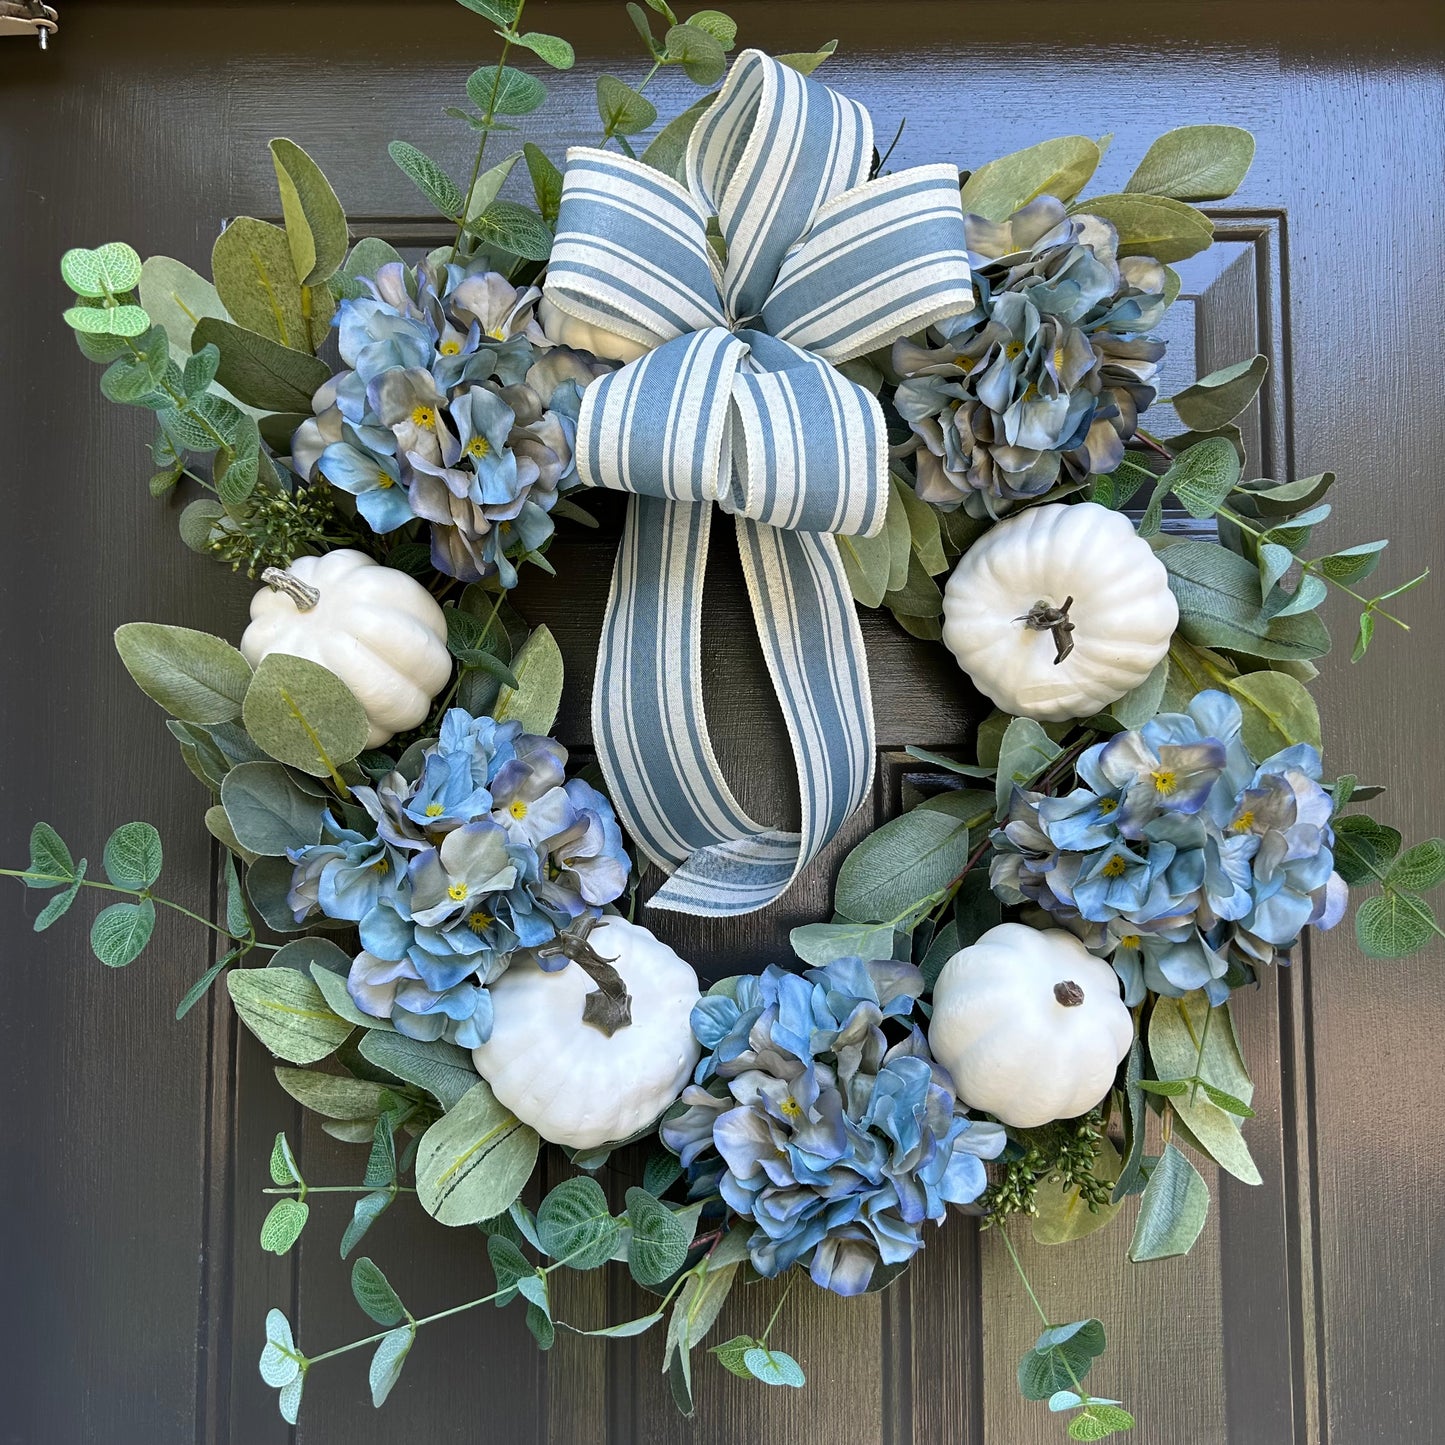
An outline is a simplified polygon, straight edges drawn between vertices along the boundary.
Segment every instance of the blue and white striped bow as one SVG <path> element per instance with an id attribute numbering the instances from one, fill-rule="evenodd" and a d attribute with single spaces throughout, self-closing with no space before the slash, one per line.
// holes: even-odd
<path id="1" fill-rule="evenodd" d="M 593 701 L 595 745 L 616 806 L 642 851 L 672 874 L 650 906 L 709 916 L 748 913 L 777 899 L 868 793 L 875 756 L 867 660 L 834 534 L 874 535 L 883 524 L 888 481 L 886 428 L 877 400 L 834 367 L 973 305 L 955 166 L 937 164 L 866 182 L 872 151 L 871 119 L 862 107 L 754 50 L 742 53 L 689 140 L 685 188 L 645 164 L 590 147 L 570 150 L 544 296 L 558 312 L 648 350 L 585 391 L 578 429 L 577 468 L 584 483 L 633 493 L 605 617 Z M 703 707 L 700 640 L 704 575 L 713 502 L 733 515 L 757 628 L 794 751 L 802 801 L 800 833 L 761 826 L 738 805 L 715 760 Z M 705 230 L 715 213 L 728 259 L 720 266 Z"/>

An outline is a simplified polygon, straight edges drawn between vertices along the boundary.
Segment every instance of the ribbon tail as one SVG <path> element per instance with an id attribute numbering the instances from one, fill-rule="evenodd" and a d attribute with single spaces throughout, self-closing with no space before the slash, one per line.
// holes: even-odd
<path id="1" fill-rule="evenodd" d="M 872 782 L 876 748 L 866 657 L 855 610 L 834 539 L 828 535 L 780 530 L 737 518 L 739 547 L 760 640 L 789 734 L 801 791 L 801 832 L 759 828 L 695 851 L 649 902 L 649 907 L 708 916 L 729 916 L 754 911 L 778 900 L 867 795 Z"/>

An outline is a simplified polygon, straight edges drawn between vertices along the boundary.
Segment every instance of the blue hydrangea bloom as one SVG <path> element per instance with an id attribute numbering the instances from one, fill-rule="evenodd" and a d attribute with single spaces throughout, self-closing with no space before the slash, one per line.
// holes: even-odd
<path id="1" fill-rule="evenodd" d="M 298 923 L 317 913 L 357 924 L 361 947 L 347 982 L 357 1007 L 417 1039 L 445 1038 L 468 1048 L 484 1042 L 492 1028 L 489 984 L 505 970 L 516 950 L 539 948 L 583 915 L 596 916 L 625 891 L 631 866 L 611 804 L 587 783 L 565 777 L 567 752 L 553 740 L 524 734 L 519 725 L 452 709 L 443 717 L 437 740 L 422 750 L 411 777 L 394 770 L 371 787 L 354 786 L 348 826 L 327 815 L 320 843 L 290 853 L 294 868 L 288 901 Z M 566 967 L 560 955 L 548 966 Z"/>
<path id="2" fill-rule="evenodd" d="M 551 510 L 558 494 L 575 481 L 574 440 L 582 388 L 610 365 L 584 353 L 549 345 L 534 317 L 538 288 L 516 289 L 501 276 L 456 265 L 409 268 L 396 261 L 361 279 L 369 294 L 340 302 L 335 320 L 344 369 L 325 383 L 313 397 L 313 414 L 293 435 L 291 463 L 298 474 L 313 481 L 320 477 L 354 498 L 357 512 L 373 531 L 386 534 L 416 519 L 430 524 L 433 564 L 441 571 L 469 581 L 496 575 L 505 588 L 516 584 L 516 560 L 538 550 L 552 534 Z"/>
<path id="3" fill-rule="evenodd" d="M 731 1210 L 755 1224 L 748 1250 L 754 1268 L 767 1277 L 804 1263 L 817 1284 L 847 1296 L 866 1290 L 877 1268 L 903 1265 L 923 1246 L 922 1223 L 942 1221 L 947 1203 L 972 1203 L 988 1183 L 982 1160 L 997 1157 L 1006 1142 L 1001 1126 L 969 1118 L 955 1098 L 949 1077 L 933 1060 L 911 1013 L 924 985 L 922 973 L 910 965 L 845 958 L 798 976 L 772 965 L 761 976 L 740 978 L 702 998 L 693 1011 L 693 1032 L 706 1050 L 679 1112 L 661 1126 L 661 1137 L 691 1173 L 695 1193 L 718 1192 Z"/>
<path id="4" fill-rule="evenodd" d="M 1015 787 L 1007 823 L 993 835 L 998 849 L 990 874 L 995 891 L 1008 902 L 1033 902 L 1113 962 L 1131 1007 L 1149 991 L 1174 997 L 1202 987 L 1215 1004 L 1294 944 L 1305 927 L 1331 928 L 1343 915 L 1347 889 L 1333 867 L 1332 799 L 1320 784 L 1321 758 L 1313 746 L 1298 743 L 1256 763 L 1244 746 L 1240 705 L 1225 693 L 1207 690 L 1194 698 L 1184 713 L 1159 715 L 1140 730 L 1121 733 L 1087 750 L 1075 765 L 1080 786 L 1057 799 Z"/>
<path id="5" fill-rule="evenodd" d="M 1069 213 L 1058 199 L 1042 195 L 1000 223 L 966 215 L 965 230 L 977 301 L 971 312 L 933 325 L 921 344 L 907 337 L 895 343 L 892 360 L 900 381 L 894 403 L 913 430 L 918 493 L 944 510 L 963 505 L 973 515 L 1000 515 L 1016 502 L 1039 496 L 1064 477 L 1075 481 L 1116 468 L 1144 410 L 1152 401 L 1164 344 L 1148 334 L 1165 312 L 1166 269 L 1152 257 L 1119 257 L 1116 230 L 1100 217 Z"/>

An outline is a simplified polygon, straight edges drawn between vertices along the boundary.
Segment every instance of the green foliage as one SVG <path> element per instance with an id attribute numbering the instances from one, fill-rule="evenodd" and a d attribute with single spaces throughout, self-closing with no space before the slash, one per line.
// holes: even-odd
<path id="1" fill-rule="evenodd" d="M 1092 198 L 1075 204 L 1074 209 L 1098 216 L 1114 225 L 1119 235 L 1119 256 L 1145 255 L 1166 263 L 1180 261 L 1207 249 L 1213 242 L 1213 222 L 1194 207 L 1160 195 L 1116 194 Z"/>
<path id="2" fill-rule="evenodd" d="M 231 319 L 239 326 L 292 349 L 314 352 L 325 337 L 333 306 L 327 289 L 303 287 L 293 260 L 291 245 L 285 230 L 248 216 L 233 220 L 215 241 L 212 252 L 212 274 L 216 290 Z"/>
<path id="3" fill-rule="evenodd" d="M 33 825 L 30 837 L 30 861 L 28 873 L 35 876 L 26 876 L 23 880 L 28 887 L 46 887 L 58 882 L 68 882 L 80 876 L 70 850 L 53 827 L 47 823 L 37 822 Z"/>
<path id="4" fill-rule="evenodd" d="M 1228 687 L 1242 706 L 1244 744 L 1254 757 L 1262 759 L 1294 743 L 1305 742 L 1321 749 L 1320 722 L 1317 705 L 1305 687 L 1285 672 L 1262 671 L 1229 680 Z"/>
<path id="5" fill-rule="evenodd" d="M 415 1339 L 416 1325 L 409 1323 L 386 1334 L 378 1345 L 369 1367 L 368 1379 L 374 1407 L 381 1408 L 399 1378 L 406 1358 Z"/>
<path id="6" fill-rule="evenodd" d="M 517 203 L 498 200 L 468 223 L 467 230 L 488 245 L 528 260 L 545 261 L 550 254 L 553 238 L 551 230 L 537 214 Z"/>
<path id="7" fill-rule="evenodd" d="M 522 115 L 531 113 L 540 107 L 547 98 L 547 86 L 535 76 L 510 66 L 500 65 L 476 70 L 468 78 L 466 85 L 467 92 L 474 105 L 485 114 Z"/>
<path id="8" fill-rule="evenodd" d="M 1177 128 L 1162 135 L 1151 146 L 1125 186 L 1125 193 L 1142 193 L 1185 201 L 1207 201 L 1227 198 L 1240 186 L 1256 152 L 1254 137 L 1246 130 L 1228 125 L 1197 125 Z"/>
<path id="9" fill-rule="evenodd" d="M 309 1205 L 304 1201 L 289 1197 L 284 1197 L 276 1201 L 262 1223 L 259 1239 L 262 1249 L 279 1256 L 287 1253 L 298 1240 L 309 1218 Z"/>
<path id="10" fill-rule="evenodd" d="M 492 712 L 498 721 L 513 720 L 520 722 L 525 732 L 541 736 L 550 734 L 561 702 L 564 668 L 561 652 L 549 628 L 542 624 L 534 630 L 515 657 L 511 670 L 517 679 L 518 687 L 504 686 Z"/>
<path id="11" fill-rule="evenodd" d="M 282 1131 L 275 1138 L 269 1164 L 269 1173 L 274 1183 L 279 1186 L 294 1184 L 305 1186 L 288 1139 Z"/>
<path id="12" fill-rule="evenodd" d="M 120 902 L 106 907 L 94 919 L 90 936 L 91 949 L 99 961 L 111 967 L 121 967 L 133 962 L 145 948 L 154 930 L 156 918 L 155 905 L 148 897 L 137 902 Z"/>
<path id="13" fill-rule="evenodd" d="M 512 43 L 530 50 L 552 68 L 560 70 L 571 69 L 575 62 L 575 53 L 571 44 L 562 38 L 544 33 L 531 32 L 513 36 Z"/>
<path id="14" fill-rule="evenodd" d="M 1187 1254 L 1204 1227 L 1209 1205 L 1209 1190 L 1202 1177 L 1185 1156 L 1170 1142 L 1151 1174 L 1144 1192 L 1128 1257 L 1136 1263 Z"/>
<path id="15" fill-rule="evenodd" d="M 365 745 L 370 727 L 366 712 L 349 688 L 329 670 L 307 659 L 280 653 L 270 653 L 261 660 L 244 696 L 242 716 L 246 730 L 256 743 L 275 759 L 317 777 L 336 776 L 338 767 L 356 757 Z"/>
<path id="16" fill-rule="evenodd" d="M 192 343 L 198 347 L 209 346 L 218 353 L 217 379 L 240 401 L 266 411 L 300 413 L 310 412 L 312 395 L 329 376 L 332 368 L 307 351 L 298 350 L 219 318 L 205 317 L 193 328 Z"/>
<path id="17" fill-rule="evenodd" d="M 999 746 L 996 792 L 996 816 L 1001 822 L 1007 815 L 1014 785 L 1027 787 L 1059 757 L 1061 749 L 1038 722 L 1029 718 L 1009 718 Z"/>
<path id="18" fill-rule="evenodd" d="M 1252 403 L 1268 372 L 1268 359 L 1261 354 L 1248 360 L 1213 372 L 1180 391 L 1171 400 L 1177 414 L 1186 427 L 1206 431 L 1221 427 L 1232 421 Z"/>
<path id="19" fill-rule="evenodd" d="M 358 1304 L 368 1316 L 381 1325 L 390 1327 L 398 1324 L 409 1315 L 400 1298 L 381 1270 L 370 1258 L 363 1256 L 354 1261 L 351 1277 L 352 1293 Z"/>
<path id="20" fill-rule="evenodd" d="M 1085 136 L 1071 136 L 1046 141 L 989 162 L 972 172 L 962 188 L 961 199 L 965 213 L 973 213 L 993 221 L 1000 221 L 1041 195 L 1051 195 L 1067 203 L 1073 200 L 1093 176 L 1101 157 L 1099 145 Z"/>
<path id="21" fill-rule="evenodd" d="M 112 884 L 133 890 L 147 889 L 158 880 L 162 868 L 163 850 L 159 833 L 149 822 L 132 822 L 115 829 L 105 846 L 103 861 L 106 874 Z"/>
<path id="22" fill-rule="evenodd" d="M 324 801 L 301 788 L 283 765 L 272 762 L 240 763 L 227 774 L 221 788 L 221 803 L 238 842 L 251 852 L 264 857 L 281 857 L 289 850 L 319 842 Z"/>
<path id="23" fill-rule="evenodd" d="M 539 1143 L 536 1133 L 522 1124 L 497 1102 L 488 1084 L 478 1080 L 448 1113 L 431 1125 L 422 1138 L 416 1158 L 416 1183 L 418 1198 L 428 1213 L 445 1225 L 473 1224 L 503 1213 L 520 1192 L 533 1170 Z"/>
<path id="24" fill-rule="evenodd" d="M 1402 958 L 1417 952 L 1429 944 L 1438 931 L 1433 911 L 1427 902 L 1413 893 L 1392 886 L 1361 904 L 1356 916 L 1357 939 L 1367 957 L 1386 959 Z"/>
<path id="25" fill-rule="evenodd" d="M 647 1286 L 660 1284 L 678 1271 L 684 1264 L 693 1235 L 693 1227 L 682 1214 L 676 1213 L 644 1190 L 636 1187 L 628 1189 L 626 1197 L 627 1217 L 631 1232 L 628 1256 L 629 1269 L 637 1283 Z"/>
<path id="26" fill-rule="evenodd" d="M 66 283 L 79 297 L 92 298 L 113 297 L 131 292 L 139 285 L 141 277 L 141 258 L 128 244 L 112 241 L 94 249 L 74 248 L 63 254 L 60 263 L 61 274 Z"/>
<path id="27" fill-rule="evenodd" d="M 614 135 L 629 136 L 637 134 L 651 126 L 657 118 L 656 108 L 646 97 L 617 77 L 607 73 L 598 76 L 596 87 L 597 110 L 604 125 L 604 136 L 609 137 Z"/>
<path id="28" fill-rule="evenodd" d="M 316 163 L 296 142 L 280 137 L 269 142 L 295 272 L 304 287 L 320 286 L 331 278 L 345 260 L 349 237 L 345 214 L 330 184 Z"/>
<path id="29" fill-rule="evenodd" d="M 537 208 L 544 222 L 550 225 L 556 222 L 560 203 L 563 181 L 562 173 L 542 150 L 530 141 L 524 144 L 524 156 L 533 187 Z"/>
<path id="30" fill-rule="evenodd" d="M 170 342 L 173 357 L 182 361 L 192 353 L 192 335 L 199 320 L 208 317 L 227 319 L 227 313 L 210 281 L 179 261 L 165 256 L 153 256 L 146 259 L 142 267 L 139 289 L 141 303 L 153 322 L 164 329 Z"/>
<path id="31" fill-rule="evenodd" d="M 362 1037 L 359 1048 L 362 1055 L 369 1063 L 427 1092 L 446 1110 L 454 1108 L 476 1082 L 476 1074 L 466 1051 L 442 1040 L 424 1042 L 385 1030 L 375 1029 L 377 1020 L 372 1020 L 373 1030 Z"/>
<path id="32" fill-rule="evenodd" d="M 844 922 L 807 924 L 790 930 L 790 943 L 795 954 L 805 962 L 815 966 L 822 966 L 837 958 L 855 956 L 865 960 L 890 959 L 893 955 L 895 932 L 891 924 L 882 924 Z"/>
<path id="33" fill-rule="evenodd" d="M 712 86 L 721 79 L 728 66 L 725 47 L 709 24 L 697 25 L 694 17 L 686 23 L 672 25 L 666 32 L 664 47 L 668 59 L 680 64 L 690 79 L 702 86 Z M 735 24 L 732 29 L 735 36 Z"/>
<path id="34" fill-rule="evenodd" d="M 540 1248 L 554 1258 L 567 1261 L 573 1269 L 583 1270 L 598 1268 L 612 1257 L 621 1233 L 621 1223 L 611 1215 L 604 1192 L 594 1179 L 584 1175 L 571 1178 L 554 1187 L 542 1201 L 537 1211 L 536 1226 Z"/>
<path id="35" fill-rule="evenodd" d="M 743 1353 L 743 1364 L 748 1374 L 765 1384 L 801 1388 L 807 1383 L 802 1369 L 790 1355 L 757 1344 Z"/>
<path id="36" fill-rule="evenodd" d="M 943 892 L 961 872 L 970 852 L 970 830 L 966 824 L 939 811 L 916 809 L 890 821 L 862 840 L 844 861 L 837 880 L 834 907 L 844 918 L 861 923 L 900 923 Z"/>
<path id="37" fill-rule="evenodd" d="M 351 1033 L 352 1025 L 334 1014 L 311 978 L 291 968 L 238 969 L 226 975 L 229 992 L 242 1021 L 273 1054 L 295 1064 L 311 1064 L 332 1053 Z"/>
<path id="38" fill-rule="evenodd" d="M 1080 1384 L 1089 1372 L 1095 1359 L 1103 1354 L 1107 1344 L 1104 1328 L 1100 1320 L 1092 1319 L 1046 1328 L 1031 1349 L 1021 1360 L 1017 1372 L 1020 1391 L 1028 1400 L 1046 1400 L 1058 1392 Z"/>
<path id="39" fill-rule="evenodd" d="M 417 148 L 402 140 L 393 140 L 387 148 L 391 158 L 442 215 L 454 221 L 461 217 L 465 202 L 461 191 L 442 167 Z"/>
<path id="40" fill-rule="evenodd" d="M 142 691 L 180 720 L 204 725 L 232 721 L 240 716 L 242 701 L 251 680 L 251 669 L 239 651 L 221 639 L 205 633 L 174 625 L 136 622 L 124 624 L 116 630 L 115 643 L 122 661 Z"/>

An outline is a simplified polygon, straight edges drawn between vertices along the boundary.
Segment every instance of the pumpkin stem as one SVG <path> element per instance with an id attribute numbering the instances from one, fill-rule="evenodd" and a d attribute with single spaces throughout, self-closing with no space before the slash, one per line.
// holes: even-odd
<path id="1" fill-rule="evenodd" d="M 584 1000 L 583 1021 L 610 1037 L 621 1028 L 631 1026 L 631 997 L 621 976 L 612 965 L 616 960 L 601 957 L 587 939 L 598 919 L 586 918 L 575 929 L 563 932 L 551 943 L 536 950 L 541 957 L 563 956 L 583 970 L 597 986 Z"/>
<path id="2" fill-rule="evenodd" d="M 312 610 L 320 602 L 320 592 L 289 571 L 269 566 L 262 574 L 261 581 L 273 590 L 287 595 L 301 612 Z"/>
<path id="3" fill-rule="evenodd" d="M 1075 625 L 1068 615 L 1074 599 L 1070 596 L 1057 608 L 1044 599 L 1037 601 L 1027 614 L 1014 620 L 1022 622 L 1032 630 L 1051 632 L 1056 648 L 1055 666 L 1063 662 L 1073 650 L 1074 643 L 1072 637 Z"/>
<path id="4" fill-rule="evenodd" d="M 1073 1007 L 1081 1005 L 1084 1001 L 1085 996 L 1081 987 L 1075 982 L 1071 980 L 1057 982 L 1052 990 L 1056 1001 L 1063 1007 Z"/>

